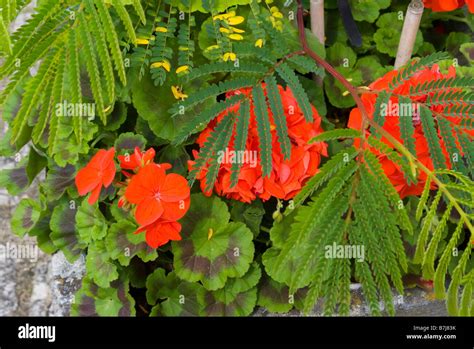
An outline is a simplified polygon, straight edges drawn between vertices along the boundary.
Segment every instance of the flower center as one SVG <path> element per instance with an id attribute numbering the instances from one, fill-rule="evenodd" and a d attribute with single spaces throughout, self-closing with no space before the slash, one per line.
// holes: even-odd
<path id="1" fill-rule="evenodd" d="M 156 192 L 154 195 L 154 198 L 158 201 L 162 200 L 161 199 L 161 194 L 160 192 Z"/>

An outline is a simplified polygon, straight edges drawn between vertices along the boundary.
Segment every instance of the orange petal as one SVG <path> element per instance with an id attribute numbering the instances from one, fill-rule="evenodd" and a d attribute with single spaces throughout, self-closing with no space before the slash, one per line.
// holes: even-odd
<path id="1" fill-rule="evenodd" d="M 148 225 L 154 222 L 162 216 L 164 209 L 161 201 L 154 198 L 147 198 L 138 204 L 136 209 L 135 216 L 136 220 L 139 225 Z"/>
<path id="2" fill-rule="evenodd" d="M 79 195 L 83 196 L 90 192 L 101 183 L 101 181 L 96 170 L 86 166 L 86 167 L 80 170 L 77 174 L 75 180 L 76 186 L 78 190 Z"/>
<path id="3" fill-rule="evenodd" d="M 165 222 L 163 223 L 157 223 L 153 225 L 146 229 L 146 240 L 150 247 L 156 248 L 165 244 L 171 240 L 181 240 L 181 236 L 178 234 L 181 230 L 181 225 L 176 222 Z"/>
<path id="4" fill-rule="evenodd" d="M 105 187 L 109 187 L 115 177 L 116 171 L 115 164 L 113 161 L 104 169 L 103 174 L 102 183 Z"/>
<path id="5" fill-rule="evenodd" d="M 101 185 L 97 185 L 97 187 L 93 189 L 93 190 L 90 196 L 89 195 L 88 203 L 91 205 L 98 201 L 101 191 L 102 186 Z"/>
<path id="6" fill-rule="evenodd" d="M 189 195 L 186 199 L 174 202 L 165 202 L 161 203 L 163 204 L 164 211 L 161 217 L 162 219 L 171 221 L 175 221 L 181 218 L 185 215 L 189 208 L 190 204 L 190 199 Z"/>
<path id="7" fill-rule="evenodd" d="M 173 174 L 166 175 L 164 182 L 160 189 L 161 199 L 166 202 L 175 202 L 187 198 L 190 194 L 190 189 L 187 181 L 184 177 L 177 174 Z"/>
<path id="8" fill-rule="evenodd" d="M 148 162 L 153 160 L 155 156 L 155 150 L 152 148 L 151 148 L 147 150 L 143 156 L 142 160 L 145 165 Z"/>

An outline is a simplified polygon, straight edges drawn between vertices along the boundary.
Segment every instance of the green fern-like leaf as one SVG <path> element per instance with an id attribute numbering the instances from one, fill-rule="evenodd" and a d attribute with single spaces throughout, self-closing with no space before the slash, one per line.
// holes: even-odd
<path id="1" fill-rule="evenodd" d="M 106 37 L 100 26 L 100 19 L 98 14 L 95 8 L 92 0 L 86 0 L 85 3 L 91 19 L 89 23 L 90 23 L 91 31 L 95 40 L 96 47 L 98 56 L 101 63 L 102 71 L 105 77 L 105 86 L 106 98 L 104 104 L 110 105 L 113 101 L 114 97 L 114 76 L 111 59 L 110 59 L 107 47 Z M 91 81 L 93 80 L 91 77 Z"/>
<path id="2" fill-rule="evenodd" d="M 232 106 L 238 103 L 245 98 L 240 95 L 236 95 L 226 99 L 225 101 L 214 104 L 213 106 L 196 115 L 188 122 L 184 126 L 177 135 L 172 144 L 179 144 L 186 140 L 192 133 L 196 132 L 205 125 L 212 119 L 222 112 L 226 110 Z"/>
<path id="3" fill-rule="evenodd" d="M 291 153 L 291 144 L 290 140 L 288 136 L 288 132 L 286 120 L 286 116 L 283 109 L 280 94 L 275 77 L 271 76 L 265 79 L 267 96 L 269 105 L 272 113 L 273 120 L 276 126 L 276 131 L 278 138 L 281 150 L 283 155 L 286 160 L 290 159 Z"/>
<path id="4" fill-rule="evenodd" d="M 206 191 L 212 190 L 216 178 L 222 162 L 219 161 L 219 152 L 224 152 L 231 138 L 234 125 L 235 115 L 229 115 L 221 121 L 216 127 L 215 131 L 216 135 L 214 146 L 217 153 L 213 154 L 209 161 L 208 166 L 206 177 Z"/>
<path id="5" fill-rule="evenodd" d="M 437 131 L 432 113 L 428 108 L 422 106 L 420 109 L 420 117 L 424 135 L 427 141 L 431 157 L 435 169 L 440 168 L 446 168 L 445 159 L 441 148 Z"/>
<path id="6" fill-rule="evenodd" d="M 312 108 L 307 95 L 302 85 L 298 78 L 294 72 L 286 63 L 281 63 L 276 69 L 277 72 L 288 85 L 292 91 L 294 96 L 297 101 L 300 108 L 301 108 L 307 122 L 313 122 L 313 115 Z"/>
<path id="7" fill-rule="evenodd" d="M 134 27 L 131 19 L 125 7 L 120 0 L 112 0 L 113 7 L 114 7 L 122 22 L 131 41 L 134 42 L 136 41 L 136 36 Z M 141 18 L 142 22 L 144 20 L 142 16 Z M 136 5 L 135 3 L 135 7 L 136 9 Z"/>
<path id="8" fill-rule="evenodd" d="M 268 112 L 268 108 L 263 89 L 259 84 L 252 89 L 252 95 L 254 107 L 254 111 L 256 118 L 258 137 L 259 135 L 259 145 L 262 173 L 264 177 L 270 176 L 272 169 L 272 137 Z"/>
<path id="9" fill-rule="evenodd" d="M 111 53 L 112 59 L 114 63 L 114 67 L 116 70 L 123 85 L 126 85 L 126 76 L 124 62 L 122 55 L 120 50 L 118 37 L 111 17 L 103 1 L 96 1 L 95 3 L 97 7 L 98 12 L 107 40 L 109 44 L 109 49 Z"/>
<path id="10" fill-rule="evenodd" d="M 239 114 L 237 118 L 235 129 L 236 131 L 234 143 L 234 149 L 237 154 L 240 152 L 245 151 L 248 134 L 250 119 L 250 104 L 248 100 L 244 100 L 240 105 Z M 238 182 L 239 171 L 243 163 L 237 161 L 232 165 L 231 172 L 231 187 L 234 187 Z"/>
<path id="11" fill-rule="evenodd" d="M 403 142 L 406 147 L 412 154 L 416 156 L 416 149 L 414 135 L 415 130 L 413 125 L 412 112 L 413 112 L 411 107 L 403 109 L 408 109 L 409 113 L 408 115 L 399 115 L 400 125 L 400 136 Z M 399 101 L 400 105 L 411 105 L 412 103 L 410 99 L 405 97 L 400 96 Z"/>
<path id="12" fill-rule="evenodd" d="M 435 197 L 432 202 L 425 218 L 420 232 L 418 237 L 416 249 L 415 254 L 413 259 L 414 263 L 421 263 L 422 261 L 425 248 L 428 237 L 433 220 L 436 214 L 437 208 L 442 197 L 442 192 L 438 191 Z"/>
<path id="13" fill-rule="evenodd" d="M 77 43 L 75 30 L 69 33 L 68 48 L 69 57 L 67 67 L 68 76 L 70 89 L 71 103 L 75 104 L 77 103 L 81 103 L 82 97 L 80 77 L 80 72 L 79 53 Z M 76 136 L 78 143 L 82 143 L 83 133 L 83 121 L 81 116 L 75 116 L 73 120 L 74 128 L 74 132 Z"/>
<path id="14" fill-rule="evenodd" d="M 308 180 L 306 184 L 294 198 L 293 200 L 293 204 L 295 208 L 299 206 L 325 183 L 335 175 L 338 173 L 341 168 L 352 163 L 353 159 L 357 156 L 358 153 L 355 148 L 351 147 L 343 150 L 333 156 L 321 167 L 319 172 Z M 291 213 L 293 209 L 289 209 L 285 214 Z"/>
<path id="15" fill-rule="evenodd" d="M 78 28 L 81 41 L 83 45 L 84 53 L 88 75 L 90 79 L 91 84 L 91 88 L 94 96 L 94 100 L 97 106 L 96 110 L 101 119 L 104 124 L 106 123 L 106 116 L 104 112 L 104 101 L 102 91 L 103 91 L 101 81 L 100 74 L 97 62 L 97 57 L 91 35 L 88 28 L 86 24 L 86 17 L 81 11 L 78 16 L 79 21 Z"/>
<path id="16" fill-rule="evenodd" d="M 360 131 L 352 129 L 333 129 L 335 130 L 326 131 L 316 136 L 309 140 L 309 143 L 320 142 L 322 142 L 336 139 L 355 138 L 362 138 L 362 135 Z"/>
<path id="17" fill-rule="evenodd" d="M 399 74 L 397 74 L 389 84 L 389 89 L 393 90 L 401 85 L 411 78 L 414 75 L 418 72 L 424 69 L 428 66 L 430 66 L 437 62 L 445 59 L 449 59 L 449 55 L 445 52 L 436 52 L 432 54 L 421 58 L 417 61 L 413 63 L 409 63 L 408 65 L 401 69 Z"/>

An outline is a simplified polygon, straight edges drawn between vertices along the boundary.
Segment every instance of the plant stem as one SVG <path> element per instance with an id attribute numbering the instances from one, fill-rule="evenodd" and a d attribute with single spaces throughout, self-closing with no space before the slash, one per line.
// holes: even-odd
<path id="1" fill-rule="evenodd" d="M 424 8 L 423 2 L 420 0 L 412 0 L 408 6 L 400 39 L 395 62 L 394 68 L 397 69 L 406 64 L 411 58 L 417 34 L 420 24 Z"/>

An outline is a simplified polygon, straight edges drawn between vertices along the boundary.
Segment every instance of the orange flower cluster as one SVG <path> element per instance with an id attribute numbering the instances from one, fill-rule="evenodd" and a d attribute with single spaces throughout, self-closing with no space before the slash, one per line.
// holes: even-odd
<path id="1" fill-rule="evenodd" d="M 377 155 L 385 173 L 398 192 L 401 198 L 411 195 L 421 195 L 426 181 L 426 174 L 420 173 L 417 184 L 408 184 L 401 169 L 384 155 L 372 148 L 372 152 Z M 422 127 L 417 108 L 417 103 L 421 103 L 425 102 L 428 95 L 419 95 L 421 96 L 411 97 L 413 115 L 412 120 L 415 130 L 414 134 L 417 159 L 432 171 L 433 165 L 428 148 L 428 144 L 423 132 Z M 435 65 L 431 68 L 426 68 L 416 74 L 410 79 L 400 86 L 395 89 L 388 105 L 399 105 L 397 95 L 408 95 L 410 87 L 422 84 L 429 81 L 452 77 L 456 75 L 454 67 L 450 67 L 449 71 L 446 75 L 441 73 L 438 66 Z M 375 104 L 378 92 L 388 89 L 388 85 L 399 72 L 397 71 L 391 71 L 370 85 L 369 87 L 371 91 L 362 95 L 361 98 L 370 118 L 372 118 L 375 110 Z M 398 140 L 403 143 L 400 135 L 399 118 L 404 116 L 400 116 L 397 108 L 386 108 L 385 122 L 383 128 Z M 348 127 L 355 129 L 360 129 L 362 121 L 361 112 L 357 107 L 351 110 Z M 450 167 L 449 155 L 443 142 L 440 136 L 440 144 L 446 158 L 446 164 Z M 431 110 L 436 113 L 442 113 L 445 108 L 443 105 L 430 106 Z M 382 141 L 391 147 L 394 147 L 388 140 L 382 137 Z M 451 118 L 447 118 L 453 123 L 458 123 L 461 119 Z M 355 140 L 355 146 L 359 146 L 359 140 Z M 368 129 L 365 133 L 369 134 Z"/>
<path id="2" fill-rule="evenodd" d="M 474 13 L 474 0 L 423 0 L 425 7 L 431 9 L 436 12 L 446 12 L 455 10 L 462 7 L 467 3 L 468 9 L 471 13 Z"/>
<path id="3" fill-rule="evenodd" d="M 181 225 L 177 221 L 185 215 L 190 206 L 190 189 L 185 178 L 176 174 L 167 174 L 166 170 L 171 168 L 171 164 L 157 164 L 153 162 L 155 154 L 153 147 L 144 153 L 137 147 L 132 155 L 119 155 L 120 167 L 127 180 L 118 184 L 122 188 L 119 192 L 122 196 L 119 201 L 119 207 L 129 207 L 133 205 L 136 221 L 140 226 L 135 233 L 146 232 L 146 240 L 149 246 L 156 248 L 172 240 L 180 240 Z M 112 183 L 116 173 L 114 159 L 115 151 L 113 147 L 109 151 L 101 150 L 93 157 L 87 166 L 79 171 L 76 180 L 76 185 L 81 196 L 93 192 L 88 201 L 92 205 L 98 200 L 102 186 L 107 187 Z"/>
<path id="4" fill-rule="evenodd" d="M 323 131 L 321 127 L 321 119 L 314 107 L 312 107 L 314 120 L 311 124 L 306 122 L 303 114 L 291 90 L 279 86 L 280 94 L 288 128 L 288 134 L 291 141 L 291 156 L 289 160 L 284 159 L 276 133 L 276 130 L 270 108 L 268 112 L 270 116 L 272 140 L 272 155 L 273 167 L 269 177 L 263 177 L 259 159 L 256 155 L 256 162 L 243 161 L 238 178 L 238 183 L 231 188 L 231 161 L 222 161 L 214 186 L 214 190 L 218 195 L 249 203 L 258 197 L 264 201 L 274 197 L 286 200 L 293 198 L 303 187 L 307 179 L 317 173 L 322 155 L 327 157 L 327 144 L 321 142 L 312 144 L 307 144 L 310 139 Z M 253 154 L 259 153 L 259 146 L 256 119 L 254 112 L 253 100 L 251 100 L 249 130 L 245 153 L 249 156 L 241 156 L 240 159 L 251 159 Z M 238 104 L 226 110 L 210 123 L 197 139 L 197 143 L 202 147 L 218 122 L 239 110 Z M 200 181 L 201 188 L 205 195 L 210 196 L 213 190 L 206 192 L 205 178 L 207 171 L 207 166 L 198 173 L 197 177 Z M 227 94 L 227 97 L 237 94 L 250 95 L 251 89 L 241 89 Z M 234 141 L 235 131 L 231 139 L 227 152 L 235 152 Z M 195 159 L 199 156 L 198 151 L 193 152 Z M 192 168 L 194 161 L 190 161 L 188 166 Z"/>

